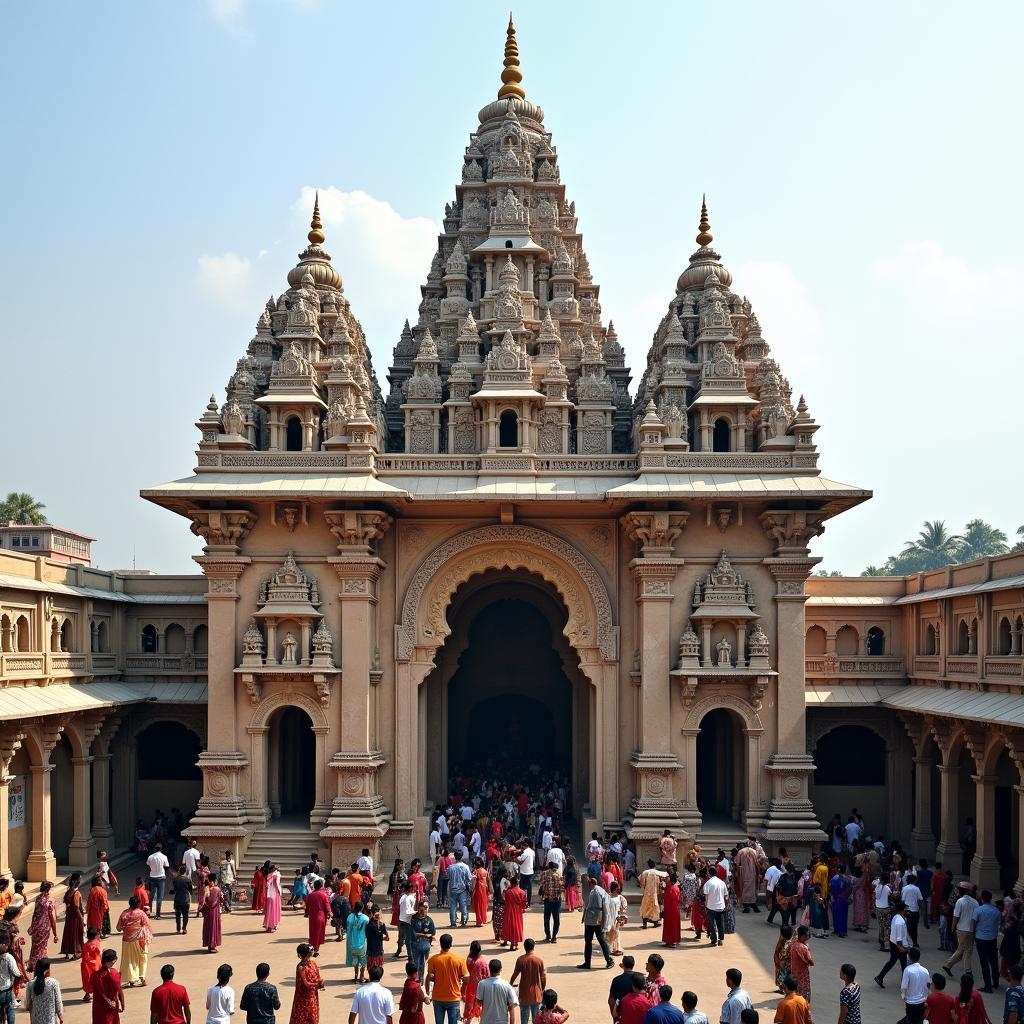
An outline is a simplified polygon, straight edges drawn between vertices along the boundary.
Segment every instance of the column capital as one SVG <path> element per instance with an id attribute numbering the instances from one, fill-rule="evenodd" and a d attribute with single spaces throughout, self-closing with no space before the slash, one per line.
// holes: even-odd
<path id="1" fill-rule="evenodd" d="M 766 536 L 775 542 L 775 553 L 780 556 L 807 556 L 809 542 L 824 532 L 825 515 L 821 511 L 811 510 L 768 509 L 758 517 Z"/>
<path id="2" fill-rule="evenodd" d="M 194 559 L 208 578 L 207 600 L 238 600 L 237 582 L 243 572 L 251 562 L 251 558 L 226 555 L 212 556 L 196 556 Z"/>
<path id="3" fill-rule="evenodd" d="M 977 785 L 985 787 L 994 787 L 998 781 L 998 776 L 994 775 L 980 774 L 972 774 L 970 777 L 972 782 L 973 782 Z"/>
<path id="4" fill-rule="evenodd" d="M 367 555 L 360 556 L 348 554 L 338 557 L 332 557 L 327 559 L 334 569 L 341 584 L 339 596 L 343 599 L 375 599 L 376 586 L 385 563 L 375 556 Z"/>
<path id="5" fill-rule="evenodd" d="M 683 560 L 666 557 L 640 557 L 632 560 L 630 565 L 637 587 L 637 600 L 672 600 L 671 584 L 679 566 L 683 564 Z"/>
<path id="6" fill-rule="evenodd" d="M 339 554 L 363 556 L 374 554 L 377 542 L 382 538 L 393 523 L 393 517 L 386 512 L 375 510 L 330 510 L 324 512 L 324 517 L 330 531 L 336 539 Z"/>
<path id="7" fill-rule="evenodd" d="M 816 565 L 820 562 L 820 558 L 786 556 L 765 558 L 762 562 L 769 570 L 777 585 L 776 601 L 806 601 L 807 597 L 804 588 L 804 584 Z"/>
<path id="8" fill-rule="evenodd" d="M 205 554 L 234 554 L 238 552 L 240 542 L 248 536 L 257 521 L 256 513 L 246 509 L 213 510 L 191 507 L 185 512 L 192 521 L 191 530 L 196 536 L 201 536 L 206 542 L 203 549 Z"/>
<path id="9" fill-rule="evenodd" d="M 629 538 L 640 545 L 642 558 L 672 558 L 674 541 L 682 532 L 689 517 L 689 512 L 644 511 L 627 512 L 620 518 L 620 522 Z"/>

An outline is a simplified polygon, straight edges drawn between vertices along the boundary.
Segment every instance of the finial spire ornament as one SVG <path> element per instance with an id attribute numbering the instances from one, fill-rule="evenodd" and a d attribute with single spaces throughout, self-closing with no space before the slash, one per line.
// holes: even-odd
<path id="1" fill-rule="evenodd" d="M 515 97 L 525 99 L 526 94 L 521 84 L 523 76 L 520 70 L 519 50 L 516 35 L 516 30 L 510 13 L 504 52 L 504 69 L 501 75 L 503 84 L 498 93 L 498 98 Z"/>
<path id="2" fill-rule="evenodd" d="M 708 246 L 713 240 L 713 235 L 711 234 L 706 203 L 706 194 L 702 198 L 701 214 L 699 226 L 699 232 L 695 239 L 699 246 Z"/>
<path id="3" fill-rule="evenodd" d="M 307 236 L 310 243 L 315 244 L 323 244 L 325 241 L 325 235 L 322 229 L 322 225 L 320 217 L 318 189 L 315 194 L 315 199 L 314 208 L 310 225 L 311 229 Z"/>

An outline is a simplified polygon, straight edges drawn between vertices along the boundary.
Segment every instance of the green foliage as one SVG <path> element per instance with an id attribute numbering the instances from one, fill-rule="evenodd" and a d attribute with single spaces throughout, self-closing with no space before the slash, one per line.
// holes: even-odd
<path id="1" fill-rule="evenodd" d="M 944 521 L 926 521 L 916 538 L 907 541 L 902 551 L 889 557 L 882 566 L 871 564 L 862 571 L 861 576 L 907 575 L 935 570 L 949 564 L 958 564 L 986 557 L 1004 554 L 1009 550 L 1006 533 L 979 518 L 968 521 L 962 534 L 950 533 Z M 1023 538 L 1012 550 L 1024 550 Z M 1017 529 L 1018 535 L 1024 538 L 1024 525 Z"/>
<path id="2" fill-rule="evenodd" d="M 39 525 L 47 522 L 47 517 L 42 513 L 46 506 L 27 493 L 21 492 L 9 492 L 4 500 L 0 504 L 0 522 L 5 524 L 10 521 L 20 525 Z"/>

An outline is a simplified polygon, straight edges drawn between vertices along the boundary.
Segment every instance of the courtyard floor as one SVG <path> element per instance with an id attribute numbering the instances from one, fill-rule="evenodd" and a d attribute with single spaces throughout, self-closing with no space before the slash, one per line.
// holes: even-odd
<path id="1" fill-rule="evenodd" d="M 214 981 L 217 964 L 230 963 L 235 972 L 232 984 L 237 994 L 254 976 L 254 965 L 264 959 L 271 965 L 271 981 L 279 986 L 283 1006 L 277 1020 L 287 1022 L 292 999 L 296 944 L 306 939 L 306 924 L 301 912 L 286 911 L 279 931 L 269 936 L 260 929 L 261 915 L 238 911 L 223 917 L 223 943 L 216 955 L 197 948 L 201 935 L 201 920 L 193 919 L 187 936 L 175 935 L 173 914 L 153 922 L 155 936 L 146 988 L 126 989 L 126 1024 L 148 1022 L 150 990 L 160 982 L 159 969 L 167 961 L 176 965 L 176 980 L 189 988 L 196 1024 L 205 1020 L 205 991 Z M 640 969 L 650 952 L 661 952 L 666 958 L 665 977 L 674 988 L 676 1005 L 685 988 L 699 995 L 699 1006 L 715 1024 L 725 992 L 724 971 L 737 966 L 763 1023 L 772 1021 L 778 1000 L 771 978 L 771 957 L 778 929 L 765 927 L 765 915 L 737 915 L 738 931 L 720 948 L 694 942 L 692 932 L 683 931 L 683 943 L 673 951 L 660 945 L 660 931 L 630 923 L 623 933 L 623 950 L 635 956 Z M 875 1024 L 902 1018 L 898 967 L 889 973 L 884 992 L 871 980 L 887 958 L 877 950 L 875 936 L 852 935 L 847 938 L 811 939 L 816 966 L 812 972 L 812 1007 L 817 1024 L 838 1019 L 839 965 L 848 961 L 858 967 L 864 1020 Z M 526 936 L 538 939 L 537 951 L 547 964 L 548 984 L 558 991 L 560 1004 L 571 1013 L 574 1024 L 607 1024 L 607 988 L 618 967 L 606 971 L 601 964 L 600 951 L 595 948 L 594 969 L 588 972 L 575 967 L 582 959 L 582 928 L 579 914 L 565 914 L 557 945 L 543 943 L 542 913 L 535 907 L 526 914 Z M 318 960 L 327 986 L 321 997 L 321 1019 L 328 1023 L 346 1021 L 354 986 L 344 962 L 344 943 L 327 942 Z M 66 1024 L 83 1024 L 91 1020 L 91 1007 L 81 1001 L 80 965 L 57 957 L 52 973 L 60 982 L 64 996 Z M 501 958 L 507 979 L 517 955 L 498 948 L 489 926 L 454 929 L 456 950 L 464 956 L 473 937 L 483 941 L 484 956 Z M 922 963 L 933 973 L 947 954 L 939 953 L 937 929 L 922 930 Z M 398 995 L 404 980 L 404 960 L 393 960 L 394 937 L 389 942 L 384 982 Z M 998 1021 L 1002 1015 L 1002 991 L 985 997 L 990 1018 Z M 449 929 L 446 909 L 433 914 L 439 933 Z M 639 894 L 630 889 L 631 920 L 638 915 Z M 114 898 L 111 910 L 114 923 L 126 901 Z M 104 944 L 120 951 L 120 939 L 116 934 Z M 949 980 L 947 991 L 957 992 L 959 983 Z"/>

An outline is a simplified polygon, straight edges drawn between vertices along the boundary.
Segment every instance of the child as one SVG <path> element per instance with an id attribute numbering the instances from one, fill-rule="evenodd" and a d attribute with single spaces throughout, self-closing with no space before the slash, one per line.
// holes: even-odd
<path id="1" fill-rule="evenodd" d="M 705 900 L 702 892 L 699 888 L 695 895 L 691 908 L 691 925 L 695 933 L 695 941 L 700 941 L 703 932 L 707 926 L 707 918 Z"/>
<path id="2" fill-rule="evenodd" d="M 940 906 L 939 921 L 939 950 L 952 952 L 956 950 L 957 944 L 952 925 L 953 908 L 949 901 L 945 899 Z"/>
<path id="3" fill-rule="evenodd" d="M 406 978 L 399 1004 L 400 1015 L 398 1024 L 424 1024 L 423 1006 L 431 1002 L 419 984 L 419 977 L 416 965 L 411 961 L 406 964 Z"/>
<path id="4" fill-rule="evenodd" d="M 82 949 L 81 968 L 82 987 L 84 992 L 83 1001 L 90 1002 L 92 990 L 92 975 L 101 968 L 101 950 L 99 929 L 94 927 L 88 929 L 86 936 L 87 940 Z"/>
<path id="5" fill-rule="evenodd" d="M 133 895 L 139 899 L 139 908 L 148 913 L 149 911 L 150 901 L 147 887 L 145 881 L 140 875 L 136 877 Z"/>
<path id="6" fill-rule="evenodd" d="M 552 989 L 545 989 L 542 995 L 542 1008 L 535 1016 L 535 1024 L 565 1024 L 571 1015 L 557 1004 L 558 996 L 556 991 Z"/>
<path id="7" fill-rule="evenodd" d="M 306 881 L 301 869 L 295 869 L 295 877 L 291 892 L 287 905 L 292 906 L 298 909 L 298 902 L 303 901 L 308 893 Z"/>

